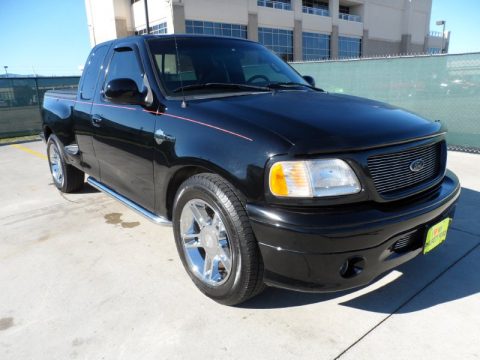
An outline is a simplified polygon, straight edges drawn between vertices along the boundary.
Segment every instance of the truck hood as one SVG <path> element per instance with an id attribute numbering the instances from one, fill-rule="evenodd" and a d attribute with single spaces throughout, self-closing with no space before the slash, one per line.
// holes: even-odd
<path id="1" fill-rule="evenodd" d="M 276 134 L 292 144 L 295 153 L 320 153 L 363 149 L 404 142 L 411 140 L 430 136 L 444 132 L 440 123 L 430 121 L 419 116 L 384 103 L 352 96 L 321 92 L 292 90 L 241 96 L 236 96 L 198 102 L 195 106 L 196 110 L 208 117 L 220 117 L 234 121 L 232 125 L 247 122 L 255 127 L 260 127 Z"/>

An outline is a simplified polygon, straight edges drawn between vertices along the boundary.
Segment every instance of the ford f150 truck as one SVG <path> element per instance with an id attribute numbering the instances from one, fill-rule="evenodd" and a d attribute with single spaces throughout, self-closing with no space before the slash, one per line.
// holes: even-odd
<path id="1" fill-rule="evenodd" d="M 447 149 L 444 129 L 441 124 L 383 103 L 346 95 L 328 93 L 316 87 L 311 77 L 303 77 L 273 53 L 257 43 L 241 39 L 201 36 L 177 35 L 154 36 L 146 35 L 115 40 L 95 46 L 88 57 L 77 92 L 50 91 L 45 94 L 43 106 L 43 134 L 46 140 L 50 167 L 55 185 L 61 192 L 74 192 L 83 186 L 85 172 L 89 184 L 115 198 L 158 224 L 172 224 L 177 248 L 186 271 L 199 289 L 214 300 L 227 305 L 238 304 L 256 295 L 267 285 L 303 291 L 335 291 L 364 285 L 388 270 L 436 247 L 445 240 L 460 191 L 458 178 L 446 168 Z"/>

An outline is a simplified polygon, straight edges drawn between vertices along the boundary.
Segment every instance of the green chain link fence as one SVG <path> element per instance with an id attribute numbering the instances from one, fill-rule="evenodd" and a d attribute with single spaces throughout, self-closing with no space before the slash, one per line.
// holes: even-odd
<path id="1" fill-rule="evenodd" d="M 421 56 L 330 61 L 291 63 L 293 67 L 303 75 L 310 75 L 315 78 L 317 86 L 329 92 L 342 93 L 383 101 L 409 110 L 432 120 L 439 120 L 447 126 L 449 148 L 480 153 L 480 53 L 469 54 Z"/>
<path id="2" fill-rule="evenodd" d="M 317 86 L 329 91 L 349 94 L 383 101 L 409 110 L 433 120 L 439 120 L 445 124 L 449 130 L 448 141 L 450 148 L 475 152 L 480 152 L 480 52 L 470 54 L 423 56 L 349 60 L 291 63 L 301 74 L 314 76 Z M 59 77 L 47 78 L 0 78 L 0 138 L 39 133 L 41 121 L 40 110 L 44 92 L 50 89 L 60 89 L 76 87 L 79 77 Z"/>
<path id="3" fill-rule="evenodd" d="M 61 89 L 74 88 L 78 85 L 79 77 L 30 77 L 24 78 L 16 77 L 0 78 L 0 138 L 37 134 L 41 131 L 41 105 L 43 100 L 43 96 L 46 91 L 52 89 Z"/>

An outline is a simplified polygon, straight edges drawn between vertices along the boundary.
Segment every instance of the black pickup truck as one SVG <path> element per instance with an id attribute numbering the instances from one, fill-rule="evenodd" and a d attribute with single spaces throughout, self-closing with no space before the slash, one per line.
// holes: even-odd
<path id="1" fill-rule="evenodd" d="M 446 168 L 447 150 L 443 125 L 386 104 L 356 97 L 328 93 L 316 87 L 311 77 L 303 77 L 265 47 L 251 41 L 229 38 L 179 35 L 147 36 L 120 39 L 97 45 L 88 57 L 77 92 L 48 91 L 43 102 L 43 133 L 46 140 L 50 167 L 56 187 L 63 192 L 74 192 L 83 186 L 85 172 L 89 184 L 110 195 L 158 224 L 172 224 L 178 251 L 186 270 L 198 288 L 216 301 L 230 305 L 238 304 L 257 294 L 267 285 L 303 291 L 335 291 L 364 285 L 388 270 L 434 248 L 445 240 L 460 191 L 458 178 Z"/>

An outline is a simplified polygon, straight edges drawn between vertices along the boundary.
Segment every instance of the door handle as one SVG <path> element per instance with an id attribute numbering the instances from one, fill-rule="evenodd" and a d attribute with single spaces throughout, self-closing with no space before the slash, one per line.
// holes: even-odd
<path id="1" fill-rule="evenodd" d="M 94 126 L 99 127 L 101 122 L 102 122 L 102 118 L 98 115 L 92 115 L 91 121 Z"/>
<path id="2" fill-rule="evenodd" d="M 175 137 L 172 136 L 164 133 L 164 131 L 160 129 L 157 129 L 154 134 L 154 138 L 157 144 L 159 145 L 166 141 L 173 142 L 175 141 Z"/>

